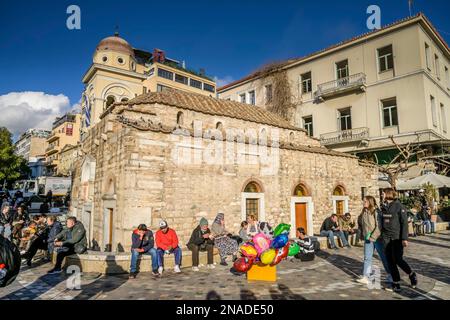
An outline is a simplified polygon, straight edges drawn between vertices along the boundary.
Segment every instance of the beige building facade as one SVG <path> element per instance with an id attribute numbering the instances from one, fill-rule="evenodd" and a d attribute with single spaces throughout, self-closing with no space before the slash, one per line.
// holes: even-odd
<path id="1" fill-rule="evenodd" d="M 116 33 L 114 36 L 108 37 L 100 41 L 95 50 L 92 63 L 82 80 L 85 85 L 85 90 L 82 95 L 82 133 L 87 132 L 90 127 L 100 121 L 100 116 L 113 102 L 124 102 L 144 93 L 163 91 L 169 88 L 211 96 L 216 96 L 216 85 L 214 80 L 205 75 L 204 71 L 197 72 L 186 68 L 185 63 L 167 57 L 164 51 L 157 49 L 150 52 L 134 48 Z"/>
<path id="2" fill-rule="evenodd" d="M 59 165 L 58 163 L 56 174 L 59 176 L 71 176 L 73 171 L 74 171 L 74 164 L 77 159 L 78 155 L 78 145 L 72 145 L 68 144 L 63 147 L 59 153 Z"/>
<path id="3" fill-rule="evenodd" d="M 363 157 L 372 157 L 374 152 L 379 159 L 387 161 L 392 154 L 393 145 L 389 137 L 393 135 L 397 143 L 417 142 L 429 146 L 433 153 L 439 153 L 440 148 L 447 146 L 450 136 L 449 126 L 450 90 L 450 51 L 447 44 L 425 16 L 421 14 L 396 22 L 381 29 L 349 40 L 299 59 L 294 59 L 284 62 L 281 69 L 287 72 L 296 109 L 290 122 L 294 125 L 308 130 L 309 135 L 319 140 L 323 146 Z M 264 107 L 269 104 L 272 93 L 270 78 L 254 74 L 218 89 L 218 96 L 222 99 L 242 101 Z"/>
<path id="4" fill-rule="evenodd" d="M 321 147 L 318 141 L 308 137 L 305 130 L 293 126 L 273 113 L 232 101 L 221 100 L 203 95 L 176 91 L 146 93 L 126 102 L 112 105 L 100 117 L 100 121 L 90 130 L 80 146 L 80 158 L 75 165 L 71 210 L 83 223 L 88 231 L 90 244 L 98 244 L 105 251 L 129 251 L 132 230 L 143 222 L 155 230 L 160 219 L 165 219 L 177 232 L 184 250 L 192 230 L 203 215 L 211 223 L 218 212 L 225 212 L 226 228 L 237 234 L 241 222 L 251 213 L 256 214 L 259 220 L 275 225 L 281 222 L 304 227 L 308 234 L 318 234 L 322 220 L 332 213 L 360 212 L 364 194 L 378 195 L 376 167 L 360 165 L 356 157 Z"/>
<path id="5" fill-rule="evenodd" d="M 61 150 L 67 145 L 76 145 L 80 140 L 80 132 L 81 114 L 72 114 L 68 113 L 56 119 L 53 124 L 52 129 L 52 133 L 47 137 L 46 159 L 47 171 L 48 173 L 57 174 L 61 155 Z"/>
<path id="6" fill-rule="evenodd" d="M 17 155 L 22 156 L 25 160 L 30 161 L 30 158 L 33 158 L 45 155 L 47 144 L 47 137 L 52 133 L 48 130 L 38 129 L 29 129 L 21 135 L 15 144 L 15 151 Z"/>

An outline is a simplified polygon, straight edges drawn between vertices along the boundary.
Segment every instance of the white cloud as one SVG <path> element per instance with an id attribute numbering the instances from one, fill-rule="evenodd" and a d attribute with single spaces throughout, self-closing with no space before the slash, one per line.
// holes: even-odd
<path id="1" fill-rule="evenodd" d="M 10 130 L 15 135 L 20 134 L 28 129 L 33 128 L 51 129 L 52 123 L 56 117 L 62 115 L 77 106 L 71 106 L 68 97 L 62 94 L 56 95 L 47 94 L 43 92 L 34 92 L 29 91 L 25 92 L 12 92 L 0 96 L 0 126 L 4 126 Z"/>
<path id="2" fill-rule="evenodd" d="M 220 78 L 216 76 L 214 79 L 216 83 L 218 88 L 219 88 L 234 81 L 233 77 L 231 76 L 226 76 L 222 78 Z"/>

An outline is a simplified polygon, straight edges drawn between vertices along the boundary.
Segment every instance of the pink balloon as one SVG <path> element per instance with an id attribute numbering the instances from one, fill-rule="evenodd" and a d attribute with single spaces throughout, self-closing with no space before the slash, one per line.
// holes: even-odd
<path id="1" fill-rule="evenodd" d="M 271 241 L 266 235 L 262 233 L 257 233 L 253 238 L 254 247 L 255 247 L 259 255 L 264 251 L 270 248 Z"/>

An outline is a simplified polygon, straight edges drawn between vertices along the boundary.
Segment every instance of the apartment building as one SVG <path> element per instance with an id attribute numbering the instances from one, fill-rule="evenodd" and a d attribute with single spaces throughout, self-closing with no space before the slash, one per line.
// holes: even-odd
<path id="1" fill-rule="evenodd" d="M 61 152 L 66 145 L 76 145 L 80 140 L 80 132 L 81 114 L 72 114 L 68 113 L 56 119 L 53 123 L 52 132 L 47 139 L 47 144 L 48 146 L 45 153 L 46 159 L 47 173 L 52 174 L 57 174 L 60 161 Z"/>
<path id="2" fill-rule="evenodd" d="M 51 132 L 49 130 L 37 129 L 30 129 L 21 134 L 15 145 L 15 153 L 20 156 L 22 156 L 25 160 L 30 161 L 30 158 L 41 156 L 45 154 L 46 146 L 46 141 Z"/>
<path id="3" fill-rule="evenodd" d="M 450 131 L 450 121 L 448 108 L 450 107 L 450 51 L 449 46 L 427 18 L 422 13 L 389 25 L 379 30 L 370 32 L 301 58 L 288 60 L 281 64 L 281 69 L 286 71 L 296 108 L 291 123 L 306 130 L 310 136 L 319 139 L 322 145 L 337 150 L 354 154 L 364 158 L 377 158 L 380 163 L 388 162 L 396 152 L 389 137 L 394 136 L 395 141 L 401 144 L 411 142 L 427 146 L 430 152 L 436 154 L 449 145 Z M 270 78 L 258 72 L 218 89 L 218 94 L 221 99 L 228 99 L 242 102 L 259 107 L 267 107 L 272 103 L 273 85 Z"/>
<path id="4" fill-rule="evenodd" d="M 169 88 L 211 96 L 216 96 L 216 85 L 214 80 L 206 75 L 204 70 L 197 71 L 187 68 L 185 63 L 169 58 L 163 50 L 155 49 L 151 52 L 134 48 L 116 33 L 114 36 L 108 37 L 100 41 L 95 50 L 92 63 L 82 80 L 85 85 L 85 89 L 82 95 L 82 133 L 86 132 L 89 128 L 99 122 L 101 114 L 111 105 L 115 102 L 124 102 L 144 93 L 163 91 Z"/>

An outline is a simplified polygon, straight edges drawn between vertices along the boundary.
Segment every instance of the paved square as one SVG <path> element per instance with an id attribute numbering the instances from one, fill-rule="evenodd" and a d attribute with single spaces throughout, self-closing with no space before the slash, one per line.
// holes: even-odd
<path id="1" fill-rule="evenodd" d="M 274 283 L 248 283 L 245 276 L 234 276 L 229 271 L 229 267 L 218 266 L 212 271 L 202 267 L 200 272 L 194 272 L 188 267 L 180 274 L 175 274 L 170 270 L 157 279 L 149 274 L 139 274 L 136 279 L 129 280 L 127 275 L 106 276 L 99 274 L 82 274 L 80 291 L 67 289 L 68 275 L 47 275 L 46 271 L 52 267 L 47 263 L 30 268 L 25 266 L 14 283 L 8 287 L 0 289 L 0 299 L 27 300 L 34 299 L 57 300 L 86 299 L 146 300 L 217 299 L 291 299 L 295 300 L 310 299 L 341 299 L 345 300 L 386 299 L 392 300 L 409 299 L 422 300 L 427 299 L 450 299 L 450 230 L 438 234 L 410 239 L 410 245 L 405 252 L 406 260 L 418 274 L 419 284 L 418 289 L 412 289 L 404 281 L 401 294 L 396 294 L 380 289 L 370 289 L 364 285 L 359 284 L 354 280 L 361 273 L 363 252 L 361 247 L 336 251 L 320 251 L 313 262 L 301 262 L 297 260 L 282 262 L 278 268 L 278 281 Z M 381 280 L 383 285 L 386 276 L 382 270 Z M 380 261 L 375 258 L 375 264 L 380 267 Z M 403 279 L 408 280 L 404 273 Z"/>

